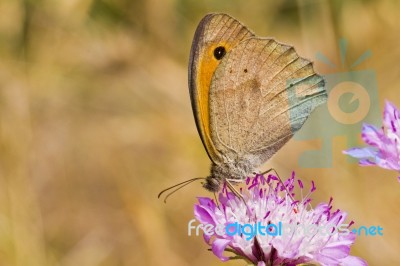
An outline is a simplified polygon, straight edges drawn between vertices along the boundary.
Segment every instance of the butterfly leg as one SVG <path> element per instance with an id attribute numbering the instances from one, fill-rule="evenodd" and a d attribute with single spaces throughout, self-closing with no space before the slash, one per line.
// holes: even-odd
<path id="1" fill-rule="evenodd" d="M 242 200 L 246 207 L 250 215 L 252 213 L 250 208 L 248 206 L 245 199 L 244 198 L 241 194 L 241 193 L 237 191 L 237 190 L 233 185 L 229 179 L 225 179 L 225 181 L 230 190 L 239 198 Z M 235 181 L 237 181 L 236 179 Z"/>
<path id="2" fill-rule="evenodd" d="M 241 179 L 234 179 L 226 178 L 225 180 L 235 183 L 241 183 L 245 180 Z"/>
<path id="3" fill-rule="evenodd" d="M 271 168 L 259 174 L 264 175 L 273 171 L 274 173 L 275 171 L 276 176 L 280 179 L 279 175 L 275 169 L 273 168 Z"/>
<path id="4" fill-rule="evenodd" d="M 233 193 L 240 198 L 245 202 L 244 198 L 243 197 L 239 191 L 234 187 L 233 183 L 237 183 L 235 184 L 242 183 L 243 181 L 243 179 L 231 179 L 227 178 L 225 179 L 228 186 Z"/>
<path id="5" fill-rule="evenodd" d="M 219 203 L 215 192 L 213 193 L 216 204 L 219 209 Z"/>
<path id="6" fill-rule="evenodd" d="M 234 180 L 231 179 L 225 179 L 227 185 L 232 192 L 238 197 L 244 201 L 245 201 L 242 195 L 237 190 L 231 182 Z"/>

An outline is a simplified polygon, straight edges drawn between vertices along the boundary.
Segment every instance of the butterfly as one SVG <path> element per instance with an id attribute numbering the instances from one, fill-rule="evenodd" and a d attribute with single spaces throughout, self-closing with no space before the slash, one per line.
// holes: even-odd
<path id="1" fill-rule="evenodd" d="M 312 63 L 298 55 L 293 47 L 278 42 L 271 38 L 259 37 L 237 20 L 226 14 L 208 14 L 200 21 L 194 36 L 190 53 L 189 68 L 189 89 L 192 108 L 198 132 L 211 162 L 211 170 L 203 185 L 208 191 L 217 192 L 225 181 L 239 182 L 253 174 L 255 170 L 273 156 L 302 126 L 313 110 L 327 101 L 324 78 L 314 72 Z M 171 187 L 175 187 L 202 178 L 194 178 Z"/>
<path id="2" fill-rule="evenodd" d="M 189 88 L 192 107 L 197 128 L 203 144 L 211 161 L 211 172 L 203 186 L 209 191 L 216 192 L 225 180 L 238 181 L 245 179 L 270 158 L 299 130 L 313 110 L 318 106 L 326 102 L 327 96 L 324 79 L 315 73 L 311 62 L 299 56 L 293 47 L 278 42 L 273 39 L 255 36 L 253 32 L 237 20 L 226 14 L 208 14 L 200 22 L 195 33 L 190 53 L 189 72 Z"/>

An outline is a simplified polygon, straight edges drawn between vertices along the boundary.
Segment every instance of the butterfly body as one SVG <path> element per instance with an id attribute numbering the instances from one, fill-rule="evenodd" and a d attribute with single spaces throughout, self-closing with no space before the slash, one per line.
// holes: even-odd
<path id="1" fill-rule="evenodd" d="M 210 176 L 206 178 L 205 189 L 216 192 L 226 180 L 242 180 L 249 176 L 262 164 L 273 156 L 301 127 L 313 109 L 326 101 L 327 96 L 324 86 L 324 80 L 314 72 L 311 62 L 298 56 L 293 47 L 276 42 L 275 39 L 258 37 L 237 20 L 225 14 L 210 14 L 205 16 L 199 24 L 194 37 L 189 61 L 189 88 L 196 125 L 203 144 L 212 162 Z"/>
<path id="2" fill-rule="evenodd" d="M 255 168 L 254 164 L 249 160 L 241 158 L 237 158 L 236 160 L 228 160 L 222 163 L 218 164 L 211 163 L 210 176 L 206 177 L 206 182 L 203 186 L 208 190 L 214 192 L 218 191 L 220 187 L 225 181 L 225 179 L 241 181 L 252 174 Z"/>

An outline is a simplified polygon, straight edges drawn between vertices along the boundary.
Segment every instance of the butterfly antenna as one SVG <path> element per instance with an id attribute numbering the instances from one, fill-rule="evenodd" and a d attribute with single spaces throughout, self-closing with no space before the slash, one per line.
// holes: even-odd
<path id="1" fill-rule="evenodd" d="M 163 190 L 158 194 L 158 198 L 160 198 L 162 194 L 163 194 L 168 191 L 174 188 L 176 188 L 176 189 L 175 189 L 171 192 L 165 197 L 164 202 L 166 203 L 167 198 L 175 192 L 189 184 L 197 180 L 204 179 L 206 179 L 202 177 L 197 177 L 199 178 L 193 178 L 179 183 L 173 186 L 167 188 Z M 177 188 L 176 187 L 179 187 Z"/>

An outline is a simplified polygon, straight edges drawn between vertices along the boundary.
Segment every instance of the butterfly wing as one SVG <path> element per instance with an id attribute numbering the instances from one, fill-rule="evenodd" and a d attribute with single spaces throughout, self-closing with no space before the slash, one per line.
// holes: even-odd
<path id="1" fill-rule="evenodd" d="M 281 44 L 272 39 L 253 37 L 242 41 L 227 54 L 218 66 L 211 81 L 210 92 L 210 120 L 211 135 L 216 149 L 230 159 L 244 158 L 252 162 L 254 167 L 261 165 L 280 149 L 304 123 L 307 118 L 316 107 L 326 101 L 327 97 L 323 78 L 315 73 L 311 62 L 298 56 L 293 47 Z"/>
<path id="2" fill-rule="evenodd" d="M 221 156 L 215 147 L 211 138 L 210 129 L 209 94 L 211 79 L 221 60 L 215 57 L 214 52 L 217 47 L 223 47 L 224 51 L 221 52 L 227 53 L 241 41 L 255 35 L 239 22 L 226 14 L 209 14 L 202 19 L 195 33 L 190 54 L 189 71 L 189 89 L 193 111 L 197 128 L 204 146 L 211 160 L 215 163 L 221 161 Z"/>

